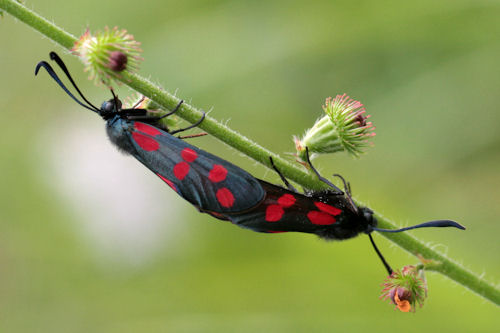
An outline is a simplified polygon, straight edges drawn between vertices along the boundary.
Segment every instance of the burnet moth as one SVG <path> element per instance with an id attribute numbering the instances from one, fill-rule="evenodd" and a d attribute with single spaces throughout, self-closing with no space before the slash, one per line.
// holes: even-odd
<path id="1" fill-rule="evenodd" d="M 79 100 L 70 92 L 47 62 L 41 61 L 36 65 L 35 76 L 42 66 L 67 94 L 80 105 L 100 115 L 106 122 L 106 130 L 111 141 L 120 150 L 133 156 L 153 172 L 175 191 L 201 211 L 223 220 L 228 220 L 241 227 L 264 233 L 299 232 L 315 234 L 326 240 L 342 240 L 352 238 L 361 233 L 367 233 L 376 252 L 390 275 L 392 270 L 376 246 L 371 235 L 372 231 L 387 232 L 400 232 L 412 229 L 427 227 L 455 227 L 461 229 L 466 229 L 456 222 L 448 220 L 436 220 L 401 229 L 389 230 L 377 228 L 377 223 L 372 211 L 366 207 L 358 207 L 352 200 L 349 184 L 339 175 L 344 184 L 344 192 L 318 173 L 311 163 L 307 152 L 308 165 L 321 181 L 329 185 L 331 189 L 323 191 L 308 191 L 302 194 L 295 190 L 270 159 L 270 163 L 288 188 L 284 188 L 255 178 L 240 168 L 220 158 L 191 145 L 172 135 L 199 125 L 204 118 L 204 114 L 198 123 L 183 129 L 172 131 L 165 131 L 155 126 L 159 120 L 176 112 L 183 102 L 181 101 L 174 110 L 162 116 L 149 116 L 146 109 L 123 109 L 121 102 L 112 91 L 114 97 L 98 108 L 88 101 L 80 91 L 63 62 L 55 52 L 51 52 L 50 56 L 62 70 L 85 103 Z"/>
<path id="2" fill-rule="evenodd" d="M 65 74 L 75 89 L 86 104 L 76 98 L 61 81 L 51 66 L 45 60 L 38 63 L 35 70 L 35 76 L 42 66 L 65 92 L 80 105 L 96 113 L 106 121 L 106 130 L 111 142 L 116 145 L 119 150 L 133 156 L 148 168 L 180 195 L 200 210 L 219 218 L 224 214 L 234 213 L 249 210 L 256 206 L 263 200 L 265 193 L 258 180 L 242 169 L 220 158 L 187 143 L 173 134 L 196 127 L 204 118 L 204 114 L 199 122 L 186 128 L 168 132 L 154 126 L 159 120 L 176 112 L 181 105 L 182 100 L 173 111 L 162 116 L 149 116 L 146 109 L 124 109 L 121 102 L 112 91 L 113 98 L 104 102 L 99 109 L 87 100 L 76 85 L 64 63 L 55 52 L 50 52 L 50 58 L 55 61 Z"/>
<path id="3" fill-rule="evenodd" d="M 256 207 L 244 213 L 231 214 L 226 217 L 235 224 L 254 231 L 267 233 L 298 232 L 315 234 L 326 240 L 342 240 L 352 238 L 362 233 L 367 234 L 373 247 L 390 276 L 393 271 L 377 247 L 371 234 L 373 231 L 384 232 L 402 232 L 408 230 L 427 227 L 453 227 L 464 230 L 463 226 L 451 220 L 437 220 L 399 229 L 385 229 L 377 228 L 377 221 L 370 208 L 357 206 L 352 199 L 349 183 L 341 176 L 337 174 L 333 175 L 342 179 L 344 186 L 344 192 L 319 174 L 310 161 L 308 151 L 306 147 L 306 156 L 308 165 L 321 181 L 328 185 L 331 189 L 320 191 L 307 191 L 303 194 L 299 193 L 288 181 L 274 165 L 272 158 L 270 160 L 271 164 L 282 180 L 287 188 L 271 184 L 259 179 L 260 184 L 264 189 L 266 194 L 264 200 Z"/>

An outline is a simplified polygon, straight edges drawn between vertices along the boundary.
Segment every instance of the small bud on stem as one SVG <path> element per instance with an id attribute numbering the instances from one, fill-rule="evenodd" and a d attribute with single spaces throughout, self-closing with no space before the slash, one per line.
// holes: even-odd
<path id="1" fill-rule="evenodd" d="M 88 29 L 75 44 L 72 50 L 74 54 L 78 55 L 85 64 L 85 70 L 90 72 L 89 79 L 93 79 L 97 82 L 110 86 L 114 78 L 119 78 L 122 71 L 127 70 L 131 72 L 137 71 L 139 62 L 143 59 L 139 55 L 142 51 L 139 47 L 140 43 L 134 40 L 132 35 L 128 34 L 126 30 L 120 30 L 116 27 L 110 29 L 106 27 L 103 32 L 98 32 L 93 36 Z"/>
<path id="2" fill-rule="evenodd" d="M 326 115 L 318 120 L 306 133 L 302 139 L 294 137 L 298 157 L 305 161 L 306 159 L 306 146 L 311 154 L 320 154 L 333 153 L 341 151 L 346 151 L 356 157 L 361 153 L 363 148 L 369 145 L 368 139 L 375 135 L 372 123 L 366 120 L 370 117 L 365 114 L 365 109 L 361 103 L 350 98 L 345 94 L 341 95 L 337 95 L 333 100 L 331 97 L 327 98 L 323 109 Z"/>
<path id="3" fill-rule="evenodd" d="M 394 271 L 391 275 L 386 278 L 382 292 L 381 299 L 389 299 L 401 312 L 415 312 L 417 302 L 422 307 L 425 299 L 427 296 L 427 285 L 423 270 L 411 265 L 410 266 L 406 266 L 400 271 Z"/>

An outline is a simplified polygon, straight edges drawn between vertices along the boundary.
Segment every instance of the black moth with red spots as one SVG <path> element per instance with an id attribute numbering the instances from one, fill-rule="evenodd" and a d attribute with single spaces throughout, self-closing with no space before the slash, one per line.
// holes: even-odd
<path id="1" fill-rule="evenodd" d="M 106 126 L 108 135 L 113 143 L 126 152 L 132 155 L 157 175 L 175 191 L 201 211 L 207 211 L 217 214 L 228 214 L 244 211 L 254 207 L 264 198 L 264 191 L 255 178 L 240 168 L 220 158 L 193 146 L 178 138 L 160 129 L 145 123 L 122 118 L 118 114 L 108 121 Z"/>
<path id="2" fill-rule="evenodd" d="M 223 220 L 228 220 L 241 227 L 264 233 L 294 232 L 311 233 L 328 240 L 340 240 L 352 238 L 361 233 L 367 233 L 377 253 L 390 275 L 392 270 L 375 245 L 371 236 L 371 231 L 395 232 L 424 227 L 448 227 L 465 228 L 455 222 L 447 220 L 433 221 L 406 228 L 394 230 L 379 229 L 372 212 L 369 208 L 356 206 L 351 197 L 349 189 L 344 180 L 345 190 L 341 190 L 324 178 L 320 176 L 309 161 L 309 166 L 317 175 L 319 179 L 331 186 L 331 190 L 314 192 L 298 193 L 273 165 L 288 189 L 255 178 L 240 168 L 216 156 L 204 151 L 185 142 L 172 134 L 195 127 L 204 119 L 204 114 L 199 122 L 184 129 L 168 132 L 154 126 L 159 120 L 176 112 L 181 105 L 182 100 L 172 112 L 160 117 L 147 115 L 147 109 L 123 109 L 121 103 L 112 91 L 114 99 L 104 102 L 100 108 L 96 107 L 85 98 L 76 85 L 63 62 L 56 53 L 51 52 L 50 56 L 60 67 L 85 103 L 79 100 L 66 88 L 50 65 L 44 61 L 39 62 L 35 70 L 35 76 L 41 67 L 45 68 L 49 74 L 63 89 L 69 96 L 82 106 L 100 115 L 106 122 L 106 128 L 109 138 L 120 150 L 133 156 L 153 172 L 171 188 L 201 211 Z"/>
<path id="3" fill-rule="evenodd" d="M 361 233 L 369 231 L 372 227 L 376 227 L 376 221 L 373 217 L 373 213 L 367 208 L 360 208 L 358 212 L 354 210 L 344 195 L 334 191 L 327 191 L 309 192 L 304 195 L 264 181 L 259 180 L 260 184 L 264 189 L 266 194 L 265 199 L 255 208 L 245 213 L 228 215 L 227 218 L 237 225 L 259 232 L 275 233 L 284 232 L 296 232 L 311 233 L 328 240 L 342 240 L 352 238 Z"/>
<path id="4" fill-rule="evenodd" d="M 352 238 L 362 233 L 367 234 L 373 247 L 390 276 L 393 271 L 377 247 L 371 235 L 372 231 L 387 232 L 400 232 L 413 229 L 428 227 L 453 227 L 464 230 L 463 226 L 451 220 L 435 220 L 400 229 L 385 229 L 377 228 L 377 220 L 373 215 L 373 211 L 367 207 L 358 207 L 352 199 L 348 183 L 341 176 L 335 175 L 342 179 L 345 189 L 342 191 L 318 173 L 311 163 L 306 149 L 306 154 L 309 167 L 315 172 L 319 179 L 331 187 L 331 190 L 317 191 L 308 191 L 302 195 L 296 191 L 274 165 L 271 158 L 271 164 L 284 182 L 288 189 L 260 180 L 258 181 L 266 192 L 264 200 L 251 210 L 234 214 L 226 214 L 224 217 L 239 226 L 259 232 L 269 233 L 296 232 L 311 233 L 327 240 L 342 240 Z"/>
<path id="5" fill-rule="evenodd" d="M 147 109 L 123 109 L 120 100 L 113 94 L 113 99 L 105 102 L 98 108 L 88 101 L 82 94 L 74 82 L 65 65 L 56 53 L 51 52 L 50 56 L 62 69 L 78 93 L 87 105 L 79 100 L 66 88 L 50 65 L 43 60 L 36 66 L 35 75 L 42 66 L 60 86 L 80 105 L 96 113 L 107 121 L 106 126 L 107 133 L 110 139 L 120 150 L 133 156 L 153 172 L 181 196 L 203 212 L 208 212 L 215 217 L 222 218 L 223 214 L 229 214 L 249 210 L 256 206 L 263 200 L 265 193 L 258 180 L 242 169 L 220 158 L 189 144 L 172 134 L 189 129 L 200 123 L 181 130 L 168 132 L 152 125 L 164 117 L 172 114 L 178 110 L 182 103 L 182 100 L 173 111 L 161 117 L 147 115 Z"/>

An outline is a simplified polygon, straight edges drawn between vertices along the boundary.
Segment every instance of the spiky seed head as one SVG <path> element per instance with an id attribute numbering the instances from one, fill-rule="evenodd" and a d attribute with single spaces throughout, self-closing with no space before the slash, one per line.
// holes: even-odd
<path id="1" fill-rule="evenodd" d="M 139 56 L 142 51 L 139 47 L 140 43 L 134 40 L 133 36 L 129 34 L 124 29 L 120 30 L 115 26 L 112 30 L 107 27 L 103 31 L 99 31 L 91 35 L 89 28 L 85 32 L 75 44 L 72 50 L 74 54 L 79 55 L 85 66 L 85 70 L 90 73 L 89 78 L 105 85 L 110 86 L 114 79 L 121 78 L 120 73 L 126 70 L 131 73 L 138 71 L 139 62 L 143 59 Z"/>

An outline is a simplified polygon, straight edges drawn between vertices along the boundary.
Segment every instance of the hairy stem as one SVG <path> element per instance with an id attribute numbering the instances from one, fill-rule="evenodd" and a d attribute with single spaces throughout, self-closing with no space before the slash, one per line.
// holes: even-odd
<path id="1" fill-rule="evenodd" d="M 210 117 L 206 117 L 199 127 L 215 137 L 241 152 L 266 166 L 270 167 L 269 157 L 272 156 L 275 164 L 286 177 L 309 189 L 323 189 L 327 187 L 313 173 L 306 170 L 297 164 L 291 163 Z M 500 290 L 486 281 L 478 275 L 467 270 L 462 266 L 427 246 L 408 233 L 393 234 L 389 233 L 380 233 L 385 237 L 410 253 L 434 261 L 426 268 L 440 273 L 496 304 L 500 306 Z M 59 44 L 64 48 L 69 49 L 73 47 L 76 37 L 70 34 L 26 7 L 14 0 L 0 0 L 0 8 Z M 163 90 L 149 81 L 137 75 L 124 73 L 121 80 L 125 84 L 151 99 L 166 109 L 173 109 L 179 101 L 177 97 Z M 185 102 L 177 114 L 184 119 L 192 123 L 200 119 L 202 112 Z M 391 229 L 396 228 L 395 224 L 382 216 L 375 214 L 381 228 Z"/>

